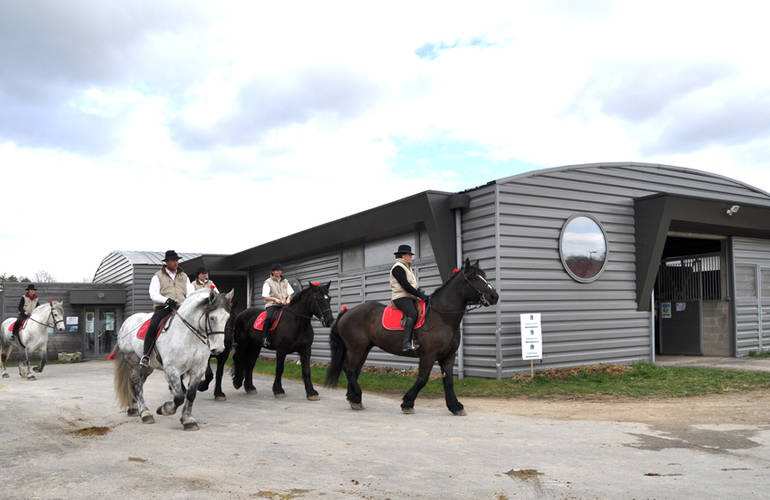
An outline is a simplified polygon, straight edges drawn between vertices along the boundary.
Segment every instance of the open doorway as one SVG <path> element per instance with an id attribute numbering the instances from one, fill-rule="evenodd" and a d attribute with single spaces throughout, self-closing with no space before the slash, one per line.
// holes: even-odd
<path id="1" fill-rule="evenodd" d="M 666 243 L 656 282 L 655 294 L 656 302 L 656 338 L 657 352 L 661 354 L 679 354 L 727 356 L 731 355 L 732 335 L 729 317 L 730 313 L 725 254 L 725 237 L 714 235 L 679 235 L 670 233 Z"/>

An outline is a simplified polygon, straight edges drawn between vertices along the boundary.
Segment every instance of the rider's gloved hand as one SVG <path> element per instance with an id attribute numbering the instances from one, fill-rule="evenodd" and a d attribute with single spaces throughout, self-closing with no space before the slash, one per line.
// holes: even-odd
<path id="1" fill-rule="evenodd" d="M 172 298 L 168 298 L 165 303 L 166 307 L 172 309 L 176 310 L 177 309 L 179 304 L 173 299 Z"/>

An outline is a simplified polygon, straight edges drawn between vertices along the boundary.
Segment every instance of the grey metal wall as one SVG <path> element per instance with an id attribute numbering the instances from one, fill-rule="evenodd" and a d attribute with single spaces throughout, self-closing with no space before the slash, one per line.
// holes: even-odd
<path id="1" fill-rule="evenodd" d="M 751 351 L 770 350 L 770 240 L 743 238 L 731 238 L 732 247 L 734 278 L 734 310 L 736 335 L 735 350 L 737 356 L 745 356 Z"/>
<path id="2" fill-rule="evenodd" d="M 498 308 L 499 352 L 489 352 L 485 359 L 487 368 L 501 363 L 496 375 L 504 378 L 529 367 L 520 358 L 519 313 L 543 312 L 544 367 L 558 367 L 584 363 L 649 361 L 650 350 L 649 313 L 636 311 L 635 283 L 634 198 L 661 192 L 722 199 L 733 202 L 770 205 L 767 195 L 732 180 L 680 168 L 651 165 L 604 164 L 559 168 L 497 181 L 498 209 L 489 216 L 497 215 L 499 264 L 498 287 L 502 293 Z M 596 282 L 578 284 L 568 276 L 561 263 L 558 246 L 560 230 L 568 217 L 580 213 L 592 215 L 603 225 L 609 241 L 609 260 L 606 270 Z M 487 334 L 487 345 L 492 345 L 492 334 Z"/>

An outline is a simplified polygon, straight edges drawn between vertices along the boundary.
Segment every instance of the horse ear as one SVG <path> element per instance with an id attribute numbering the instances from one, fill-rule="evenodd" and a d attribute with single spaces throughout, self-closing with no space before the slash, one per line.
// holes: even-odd
<path id="1" fill-rule="evenodd" d="M 328 292 L 329 288 L 330 290 L 331 281 L 329 281 L 324 287 L 327 292 Z"/>
<path id="2" fill-rule="evenodd" d="M 216 299 L 217 295 L 215 293 L 213 289 L 211 289 L 209 295 L 208 300 L 209 304 L 213 304 Z"/>
<path id="3" fill-rule="evenodd" d="M 479 268 L 479 259 L 477 259 L 476 263 L 475 261 L 474 267 Z"/>
<path id="4" fill-rule="evenodd" d="M 232 302 L 234 295 L 234 289 L 231 289 L 225 296 L 225 298 L 229 301 L 227 302 Z"/>
<path id="5" fill-rule="evenodd" d="M 470 259 L 468 258 L 466 258 L 463 266 L 464 267 L 466 268 L 470 266 Z"/>

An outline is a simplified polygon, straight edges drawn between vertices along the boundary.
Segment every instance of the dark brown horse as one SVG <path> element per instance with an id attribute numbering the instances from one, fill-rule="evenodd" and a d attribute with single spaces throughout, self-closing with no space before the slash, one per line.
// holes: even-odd
<path id="1" fill-rule="evenodd" d="M 406 352 L 401 349 L 401 333 L 383 329 L 381 320 L 385 306 L 377 302 L 366 302 L 339 314 L 331 329 L 330 340 L 332 359 L 325 381 L 326 387 L 337 387 L 340 373 L 343 369 L 348 380 L 347 399 L 354 410 L 364 409 L 361 400 L 362 392 L 358 382 L 359 374 L 371 348 L 375 346 L 389 353 L 402 356 L 419 357 L 419 372 L 415 383 L 404 396 L 401 408 L 404 413 L 414 413 L 414 400 L 428 381 L 433 364 L 438 361 L 442 372 L 445 398 L 448 409 L 455 415 L 465 415 L 464 407 L 457 399 L 454 390 L 453 367 L 460 340 L 459 326 L 469 304 L 478 304 L 489 306 L 496 304 L 499 297 L 493 286 L 487 281 L 485 273 L 475 264 L 466 259 L 464 266 L 450 278 L 430 297 L 425 324 L 414 332 L 419 346 L 416 352 Z"/>
<path id="2" fill-rule="evenodd" d="M 281 319 L 273 332 L 271 349 L 276 350 L 276 366 L 275 377 L 272 389 L 276 398 L 284 397 L 285 393 L 281 382 L 286 355 L 297 351 L 300 357 L 301 368 L 307 399 L 316 400 L 320 398 L 312 383 L 310 375 L 310 365 L 311 349 L 314 338 L 314 333 L 311 323 L 312 316 L 318 318 L 324 326 L 328 326 L 335 320 L 331 312 L 329 292 L 330 283 L 323 285 L 316 283 L 310 283 L 308 288 L 302 290 L 293 297 L 291 303 L 283 308 Z M 256 393 L 252 378 L 254 367 L 263 345 L 263 332 L 253 328 L 255 320 L 265 309 L 249 308 L 240 313 L 236 318 L 233 331 L 233 339 L 236 346 L 233 356 L 234 365 L 232 373 L 233 385 L 237 390 L 243 385 L 247 393 Z"/>

